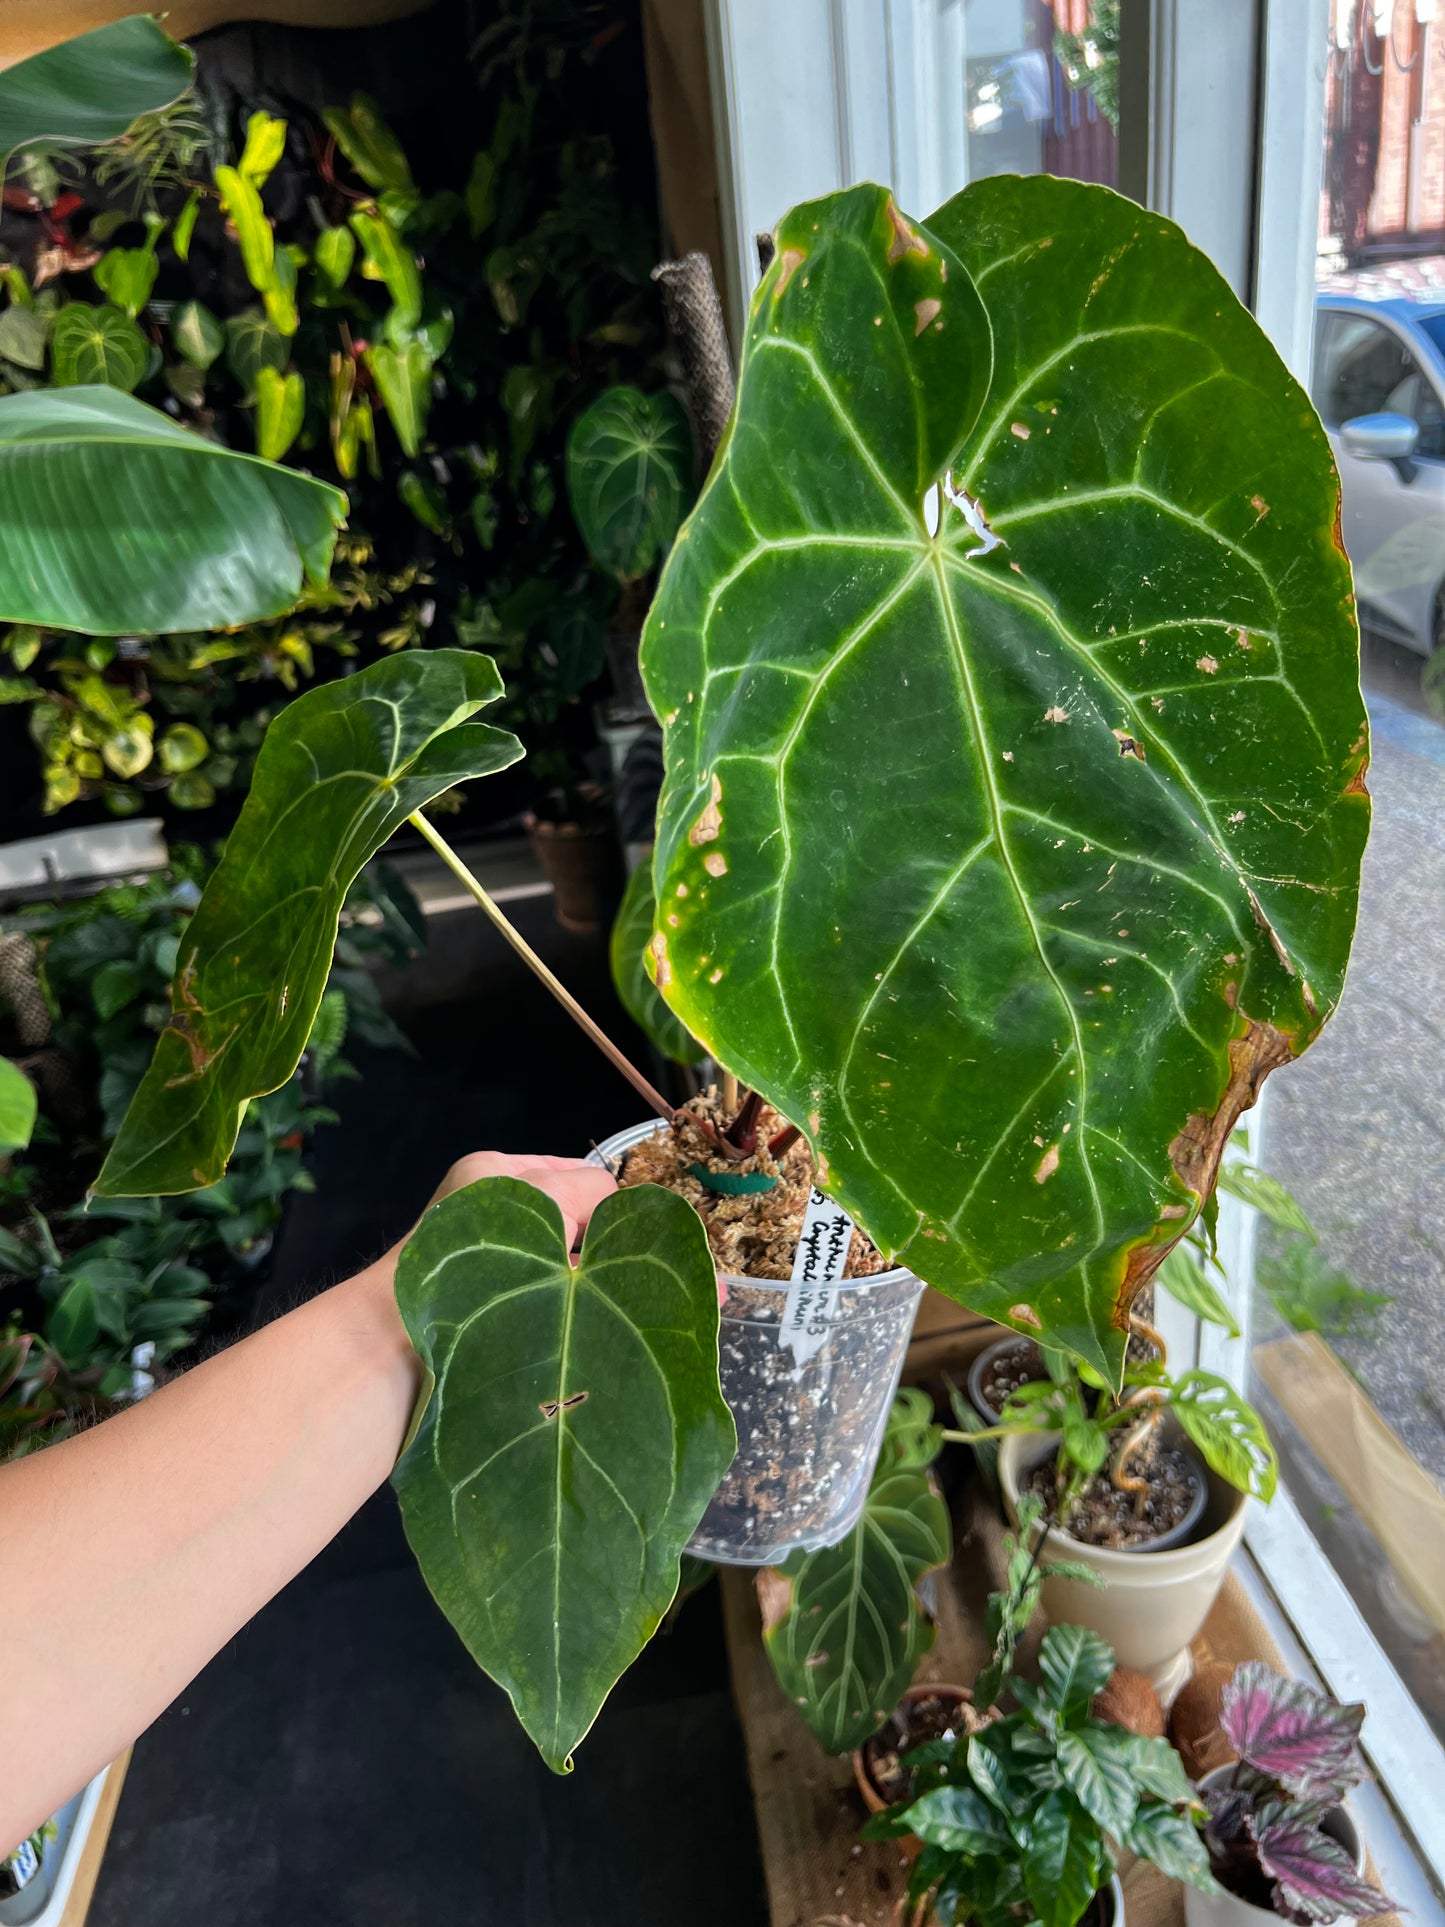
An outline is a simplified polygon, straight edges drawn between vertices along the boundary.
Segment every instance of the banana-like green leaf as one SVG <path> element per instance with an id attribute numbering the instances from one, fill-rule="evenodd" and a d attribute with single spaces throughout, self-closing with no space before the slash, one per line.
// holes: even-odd
<path id="1" fill-rule="evenodd" d="M 177 99 L 190 85 L 194 63 L 191 52 L 173 42 L 149 16 L 137 15 L 96 28 L 17 63 L 0 75 L 0 173 L 15 150 L 34 143 L 97 146 L 120 138 L 139 115 L 159 111 Z"/>
<path id="2" fill-rule="evenodd" d="M 170 1194 L 192 1190 L 222 1178 L 248 1101 L 283 1084 L 295 1070 L 314 1021 L 330 968 L 341 905 L 359 869 L 411 813 L 454 784 L 510 766 L 523 752 L 512 735 L 470 719 L 502 694 L 501 678 L 490 659 L 465 650 L 439 650 L 401 654 L 346 679 L 312 689 L 288 705 L 267 729 L 240 817 L 184 936 L 171 993 L 172 1012 L 94 1189 L 101 1196 Z"/>
<path id="3" fill-rule="evenodd" d="M 1236 1118 L 1269 1071 L 1305 1049 L 1337 1002 L 1348 955 L 1367 820 L 1366 743 L 1349 569 L 1336 538 L 1338 486 L 1326 439 L 1306 397 L 1210 263 L 1170 224 L 1103 189 L 1044 177 L 981 180 L 921 226 L 875 187 L 856 188 L 791 213 L 750 314 L 735 418 L 697 509 L 675 542 L 643 641 L 643 674 L 667 741 L 655 869 L 657 893 L 680 917 L 655 943 L 657 980 L 671 1006 L 714 1056 L 809 1133 L 826 1183 L 887 1253 L 981 1313 L 1053 1339 L 1117 1377 L 1127 1308 L 1200 1207 Z"/>
<path id="4" fill-rule="evenodd" d="M 393 1477 L 409 1542 L 435 1597 L 477 1661 L 509 1692 L 522 1723 L 552 1769 L 565 1772 L 612 1686 L 655 1631 L 678 1589 L 680 1556 L 735 1451 L 735 1431 L 718 1383 L 716 1271 L 700 1221 L 680 1197 L 649 1185 L 618 1191 L 593 1214 L 576 1267 L 569 1262 L 561 1213 L 547 1196 L 514 1179 L 493 1177 L 454 1193 L 428 1211 L 398 1261 L 395 1290 L 402 1319 L 435 1384 Z"/>
<path id="5" fill-rule="evenodd" d="M 133 319 L 118 308 L 73 301 L 58 311 L 51 329 L 52 374 L 56 386 L 103 385 L 129 393 L 143 377 L 149 357 L 148 343 Z"/>
<path id="6" fill-rule="evenodd" d="M 605 390 L 574 423 L 567 440 L 566 469 L 569 498 L 584 542 L 599 564 L 626 580 L 644 575 L 665 555 L 691 502 L 693 457 L 689 424 L 680 403 L 667 391 L 648 394 L 621 384 Z"/>
<path id="7" fill-rule="evenodd" d="M 95 634 L 164 633 L 223 628 L 283 613 L 294 604 L 306 580 L 324 583 L 346 501 L 340 492 L 296 471 L 232 452 L 191 432 L 162 413 L 109 388 L 86 386 L 0 397 L 0 619 Z"/>
<path id="8" fill-rule="evenodd" d="M 35 1086 L 27 1075 L 7 1057 L 0 1057 L 0 1157 L 25 1149 L 29 1144 L 37 1113 L 37 1094 Z"/>
<path id="9" fill-rule="evenodd" d="M 918 1580 L 951 1557 L 951 1534 L 947 1506 L 933 1486 L 925 1460 L 900 1448 L 890 1427 L 859 1523 L 838 1545 L 792 1556 L 784 1567 L 761 1574 L 757 1585 L 764 1615 L 764 1643 L 780 1685 L 827 1752 L 840 1754 L 863 1744 L 887 1718 L 934 1640 L 934 1626 L 916 1591 Z"/>
<path id="10" fill-rule="evenodd" d="M 665 1004 L 645 968 L 645 955 L 654 935 L 655 902 L 650 867 L 643 863 L 629 878 L 610 938 L 610 966 L 614 986 L 623 1005 L 636 1024 L 663 1055 L 681 1064 L 697 1064 L 703 1055 L 701 1048 Z"/>

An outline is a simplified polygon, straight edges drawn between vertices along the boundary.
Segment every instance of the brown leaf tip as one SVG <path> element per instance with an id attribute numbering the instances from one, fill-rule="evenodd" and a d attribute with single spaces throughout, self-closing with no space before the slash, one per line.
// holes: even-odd
<path id="1" fill-rule="evenodd" d="M 886 211 L 893 232 L 886 259 L 891 266 L 910 253 L 917 253 L 926 257 L 930 251 L 922 236 L 913 229 L 890 196 L 887 202 Z"/>

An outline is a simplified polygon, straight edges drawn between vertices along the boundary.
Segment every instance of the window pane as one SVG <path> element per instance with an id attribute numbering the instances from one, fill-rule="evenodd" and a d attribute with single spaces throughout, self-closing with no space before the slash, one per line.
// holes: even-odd
<path id="1" fill-rule="evenodd" d="M 1303 1204 L 1318 1238 L 1262 1226 L 1253 1285 L 1251 1386 L 1279 1443 L 1291 1493 L 1436 1729 L 1445 1736 L 1445 734 L 1445 407 L 1445 261 L 1431 256 L 1445 235 L 1445 77 L 1440 40 L 1405 0 L 1393 8 L 1393 41 L 1374 34 L 1376 10 L 1336 0 L 1346 25 L 1328 65 L 1313 390 L 1341 472 L 1344 538 L 1353 562 L 1365 639 L 1363 680 L 1372 723 L 1374 818 L 1352 971 L 1338 1015 L 1306 1058 L 1271 1082 L 1260 1160 Z M 1418 430 L 1413 455 L 1391 459 L 1342 433 L 1344 424 L 1382 413 L 1406 416 Z"/>
<path id="2" fill-rule="evenodd" d="M 1119 0 L 967 0 L 964 9 L 967 165 L 969 179 L 1008 172 L 1049 173 L 1114 186 L 1117 172 Z"/>

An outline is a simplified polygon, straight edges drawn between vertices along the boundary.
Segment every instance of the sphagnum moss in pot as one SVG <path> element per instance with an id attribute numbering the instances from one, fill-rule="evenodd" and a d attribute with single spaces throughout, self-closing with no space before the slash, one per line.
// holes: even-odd
<path id="1" fill-rule="evenodd" d="M 1306 397 L 1216 272 L 1171 224 L 1097 187 L 1007 176 L 975 183 L 922 224 L 877 186 L 858 186 L 791 212 L 750 310 L 734 415 L 697 505 L 674 541 L 643 636 L 641 673 L 665 734 L 649 955 L 668 1010 L 744 1089 L 712 1148 L 731 1165 L 742 1108 L 764 1102 L 806 1140 L 818 1192 L 866 1232 L 881 1259 L 1120 1383 L 1130 1306 L 1212 1193 L 1224 1144 L 1266 1075 L 1307 1049 L 1338 1002 L 1368 821 L 1366 738 L 1349 570 L 1335 539 L 1338 487 L 1326 439 Z M 574 1267 L 555 1207 L 517 1182 L 493 1178 L 451 1195 L 426 1215 L 397 1265 L 397 1302 L 430 1377 L 395 1478 L 408 1535 L 437 1599 L 559 1771 L 674 1596 L 680 1561 L 733 1460 L 737 1433 L 719 1384 L 717 1268 L 699 1215 L 676 1190 L 629 1184 L 598 1208 Z M 507 765 L 522 746 L 476 718 L 502 687 L 484 656 L 439 648 L 406 653 L 296 699 L 270 727 L 243 813 L 187 934 L 156 1055 L 96 1186 L 105 1195 L 183 1192 L 221 1177 L 247 1101 L 291 1075 L 317 1011 L 341 897 L 360 865 L 409 817 L 525 955 L 526 947 L 421 812 L 443 790 Z M 26 618 L 23 582 L 0 562 L 0 617 Z M 671 1107 L 622 1059 L 642 1097 L 671 1125 Z"/>

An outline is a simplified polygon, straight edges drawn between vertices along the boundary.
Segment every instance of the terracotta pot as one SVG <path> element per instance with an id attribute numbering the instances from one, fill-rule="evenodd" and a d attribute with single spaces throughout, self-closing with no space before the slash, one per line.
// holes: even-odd
<path id="1" fill-rule="evenodd" d="M 604 897 L 617 872 L 618 858 L 615 832 L 610 822 L 583 825 L 571 822 L 555 823 L 529 814 L 524 821 L 536 856 L 553 889 L 556 921 L 565 929 L 582 934 L 593 934 L 602 928 Z"/>
<path id="2" fill-rule="evenodd" d="M 1228 1892 L 1211 1896 L 1186 1885 L 1183 1890 L 1186 1927 L 1261 1927 L 1261 1923 L 1278 1923 L 1280 1917 L 1271 1909 L 1261 1908 Z M 1341 1804 L 1325 1815 L 1320 1827 L 1339 1843 L 1352 1858 L 1357 1874 L 1364 1875 L 1366 1854 L 1362 1837 L 1347 1809 Z M 1224 1784 L 1235 1769 L 1227 1765 L 1208 1774 L 1200 1783 L 1201 1789 Z M 1335 1927 L 1346 1917 L 1336 1916 L 1325 1927 Z"/>
<path id="3" fill-rule="evenodd" d="M 973 1707 L 971 1690 L 947 1683 L 920 1682 L 908 1687 L 899 1701 L 899 1707 L 906 1707 L 930 1699 L 952 1700 L 957 1703 L 965 1730 L 970 1731 L 983 1722 Z M 854 1777 L 860 1794 L 871 1814 L 882 1812 L 890 1804 L 875 1784 L 868 1758 L 868 1749 L 874 1742 L 869 1741 L 853 1751 L 851 1761 Z"/>
<path id="4" fill-rule="evenodd" d="M 1057 1561 L 1077 1562 L 1095 1570 L 1103 1582 L 1099 1587 L 1053 1575 L 1045 1579 L 1043 1608 L 1052 1623 L 1075 1623 L 1095 1631 L 1111 1645 L 1119 1664 L 1146 1675 L 1166 1707 L 1193 1670 L 1190 1646 L 1210 1612 L 1245 1527 L 1247 1497 L 1207 1470 L 1202 1535 L 1190 1544 L 1159 1550 L 1122 1551 L 1087 1545 L 1058 1530 L 1051 1532 L 1043 1560 L 1046 1569 Z M 1028 1471 L 1057 1448 L 1054 1435 L 1013 1435 L 1000 1443 L 999 1480 L 1009 1518 L 1016 1524 L 1018 1495 Z"/>

